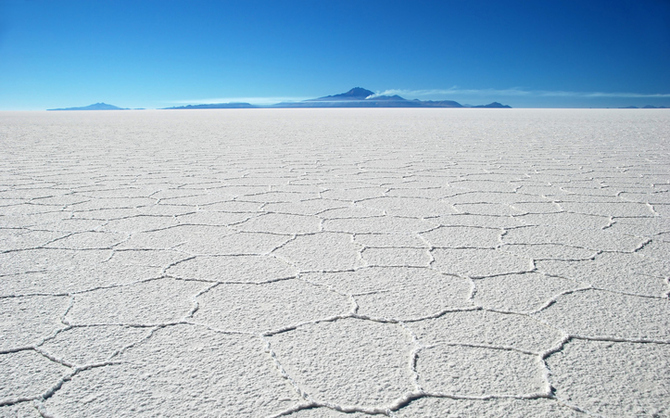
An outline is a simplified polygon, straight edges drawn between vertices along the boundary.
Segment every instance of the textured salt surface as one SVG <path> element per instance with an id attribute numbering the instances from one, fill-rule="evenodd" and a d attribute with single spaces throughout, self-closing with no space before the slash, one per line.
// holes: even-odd
<path id="1" fill-rule="evenodd" d="M 178 416 L 219 416 L 362 417 L 380 414 L 396 417 L 484 416 L 670 416 L 670 283 L 670 111 L 600 110 L 324 109 L 316 110 L 64 112 L 0 113 L 0 417 Z"/>

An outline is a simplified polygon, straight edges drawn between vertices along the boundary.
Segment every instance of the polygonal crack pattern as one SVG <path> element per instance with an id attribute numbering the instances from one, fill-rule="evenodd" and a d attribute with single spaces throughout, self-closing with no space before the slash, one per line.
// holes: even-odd
<path id="1" fill-rule="evenodd" d="M 134 416 L 338 417 L 535 416 L 669 416 L 670 360 L 670 114 L 665 112 L 557 111 L 480 112 L 369 109 L 316 111 L 258 110 L 251 112 L 109 112 L 89 118 L 74 112 L 0 113 L 0 358 L 0 416 L 41 417 Z"/>
<path id="2" fill-rule="evenodd" d="M 215 411 L 222 416 L 241 415 L 251 416 L 255 414 L 270 415 L 279 412 L 297 402 L 299 397 L 268 359 L 261 338 L 245 335 L 233 335 L 215 332 L 201 327 L 182 324 L 158 330 L 148 339 L 119 355 L 117 361 L 104 368 L 97 368 L 84 371 L 75 376 L 46 403 L 49 411 L 60 416 L 97 416 L 101 415 L 124 416 L 152 414 L 166 416 L 206 416 Z M 126 382 L 136 382 L 132 386 Z"/>
<path id="3" fill-rule="evenodd" d="M 287 373 L 306 391 L 308 398 L 317 401 L 340 405 L 346 408 L 374 409 L 378 405 L 386 405 L 412 391 L 412 373 L 407 364 L 412 345 L 402 327 L 396 324 L 390 326 L 380 323 L 355 319 L 344 319 L 339 321 L 310 324 L 291 331 L 274 335 L 269 338 L 271 348 Z"/>
<path id="4" fill-rule="evenodd" d="M 419 382 L 426 391 L 441 394 L 461 396 L 510 395 L 525 396 L 536 394 L 542 394 L 544 383 L 542 377 L 543 365 L 536 356 L 511 350 L 504 350 L 482 347 L 438 345 L 423 349 L 418 355 L 417 370 L 420 375 Z"/>

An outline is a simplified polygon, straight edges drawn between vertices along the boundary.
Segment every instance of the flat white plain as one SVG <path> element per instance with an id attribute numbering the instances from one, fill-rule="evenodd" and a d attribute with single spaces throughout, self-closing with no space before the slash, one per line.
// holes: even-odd
<path id="1" fill-rule="evenodd" d="M 396 417 L 474 416 L 669 416 L 670 382 L 670 110 L 383 109 L 243 109 L 227 110 L 70 112 L 0 112 L 0 416 L 198 416 L 362 417 L 380 413 Z"/>

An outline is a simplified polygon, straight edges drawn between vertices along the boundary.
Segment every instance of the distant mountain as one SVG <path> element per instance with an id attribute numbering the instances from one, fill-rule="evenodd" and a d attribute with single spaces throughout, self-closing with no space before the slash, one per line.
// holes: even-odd
<path id="1" fill-rule="evenodd" d="M 324 101 L 328 102 L 333 101 L 364 100 L 371 96 L 373 96 L 375 93 L 360 87 L 355 87 L 348 91 L 349 92 L 339 94 L 322 97 L 319 98 L 306 100 L 307 102 L 318 101 Z"/>
<path id="2" fill-rule="evenodd" d="M 511 108 L 511 106 L 506 105 L 502 105 L 502 104 L 497 102 L 493 102 L 491 103 L 486 105 L 472 106 L 474 108 Z"/>
<path id="3" fill-rule="evenodd" d="M 311 108 L 316 107 L 320 108 L 341 107 L 373 107 L 378 106 L 378 101 L 387 101 L 388 97 L 378 97 L 372 100 L 368 99 L 376 94 L 371 91 L 360 87 L 356 87 L 344 93 L 305 100 L 300 102 L 284 102 L 273 105 L 270 107 L 287 108 Z"/>
<path id="4" fill-rule="evenodd" d="M 60 108 L 50 109 L 46 109 L 49 111 L 69 111 L 90 110 L 129 110 L 124 108 L 120 108 L 116 106 L 104 103 L 96 103 L 87 106 L 81 107 Z"/>
<path id="5" fill-rule="evenodd" d="M 440 101 L 421 101 L 417 99 L 413 100 L 420 104 L 420 107 L 441 107 L 454 108 L 458 108 L 469 107 L 459 103 L 455 101 L 446 100 Z"/>
<path id="6" fill-rule="evenodd" d="M 273 105 L 270 107 L 283 108 L 339 108 L 343 107 L 360 108 L 358 107 L 401 108 L 436 107 L 447 108 L 462 108 L 464 106 L 457 102 L 448 100 L 442 101 L 423 101 L 416 99 L 412 100 L 408 100 L 398 95 L 387 96 L 385 95 L 376 95 L 372 91 L 359 87 L 355 87 L 347 92 L 298 102 L 284 102 Z"/>
<path id="7" fill-rule="evenodd" d="M 254 108 L 259 107 L 246 103 L 242 102 L 238 103 L 234 102 L 232 103 L 205 104 L 189 105 L 164 108 L 165 109 L 219 109 L 242 108 Z"/>

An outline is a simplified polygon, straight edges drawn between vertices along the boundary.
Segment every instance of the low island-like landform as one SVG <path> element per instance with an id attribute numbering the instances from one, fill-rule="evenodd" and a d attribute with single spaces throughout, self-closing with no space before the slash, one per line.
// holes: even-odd
<path id="1" fill-rule="evenodd" d="M 246 108 L 255 108 L 259 107 L 249 103 L 241 102 L 232 102 L 230 103 L 220 103 L 204 104 L 200 104 L 180 106 L 170 107 L 164 109 L 215 109 Z"/>
<path id="2" fill-rule="evenodd" d="M 122 108 L 109 104 L 104 103 L 101 102 L 93 104 L 87 106 L 62 108 L 46 109 L 49 111 L 73 111 L 102 110 L 129 110 L 126 108 Z"/>

